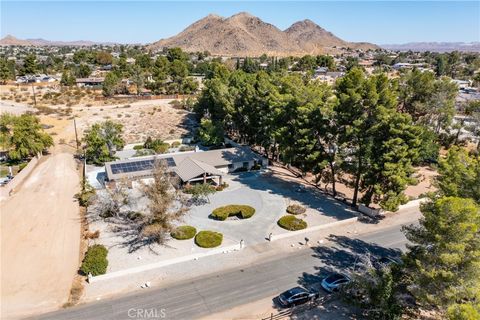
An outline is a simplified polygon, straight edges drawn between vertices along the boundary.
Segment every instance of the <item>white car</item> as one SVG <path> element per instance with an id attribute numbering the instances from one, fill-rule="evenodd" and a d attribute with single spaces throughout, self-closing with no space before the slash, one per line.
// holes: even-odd
<path id="1" fill-rule="evenodd" d="M 343 274 L 337 273 L 332 273 L 326 277 L 322 280 L 321 285 L 327 292 L 331 293 L 335 291 L 338 291 L 340 287 L 350 282 L 351 280 L 349 277 Z"/>

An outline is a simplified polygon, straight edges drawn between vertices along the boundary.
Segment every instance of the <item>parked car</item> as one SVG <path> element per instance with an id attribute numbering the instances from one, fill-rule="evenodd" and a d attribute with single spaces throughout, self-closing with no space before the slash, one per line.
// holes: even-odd
<path id="1" fill-rule="evenodd" d="M 326 277 L 322 280 L 321 285 L 327 292 L 331 293 L 340 289 L 340 287 L 346 284 L 352 280 L 346 275 L 338 273 L 332 273 Z"/>
<path id="2" fill-rule="evenodd" d="M 285 307 L 290 307 L 295 305 L 299 305 L 318 298 L 320 293 L 314 291 L 310 291 L 304 288 L 300 287 L 295 287 L 286 291 L 279 295 L 278 299 L 281 305 Z"/>

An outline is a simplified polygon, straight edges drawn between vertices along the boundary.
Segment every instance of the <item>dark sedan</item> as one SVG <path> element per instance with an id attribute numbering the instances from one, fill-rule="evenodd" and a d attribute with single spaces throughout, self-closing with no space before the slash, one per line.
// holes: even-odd
<path id="1" fill-rule="evenodd" d="M 319 294 L 318 292 L 310 291 L 304 288 L 300 287 L 296 287 L 286 291 L 279 295 L 278 299 L 281 305 L 285 307 L 290 307 L 295 305 L 299 305 L 318 298 Z"/>

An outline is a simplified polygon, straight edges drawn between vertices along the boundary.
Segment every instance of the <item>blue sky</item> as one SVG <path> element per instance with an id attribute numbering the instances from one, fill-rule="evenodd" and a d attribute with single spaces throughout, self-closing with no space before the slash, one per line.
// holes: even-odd
<path id="1" fill-rule="evenodd" d="M 174 35 L 190 24 L 210 13 L 215 13 L 227 17 L 241 11 L 246 11 L 278 27 L 283 30 L 296 21 L 308 18 L 346 41 L 366 41 L 379 44 L 421 41 L 459 41 L 463 42 L 480 41 L 480 1 L 409 1 L 405 2 L 389 1 L 253 1 L 214 1 L 210 2 L 200 1 L 78 1 L 10 1 L 0 0 L 1 16 L 1 37 L 11 34 L 19 38 L 42 38 L 50 40 L 80 40 L 109 41 L 125 43 L 144 43 L 151 42 Z"/>

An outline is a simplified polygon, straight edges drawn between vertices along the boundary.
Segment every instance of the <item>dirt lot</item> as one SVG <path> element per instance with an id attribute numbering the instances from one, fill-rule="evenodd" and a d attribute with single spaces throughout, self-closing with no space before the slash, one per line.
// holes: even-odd
<path id="1" fill-rule="evenodd" d="M 174 108 L 170 99 L 157 100 L 123 101 L 117 101 L 112 99 L 103 101 L 95 101 L 94 97 L 101 94 L 97 91 L 73 88 L 62 93 L 57 86 L 35 86 L 37 109 L 33 108 L 33 92 L 31 86 L 0 86 L 0 112 L 22 113 L 27 111 L 34 112 L 40 115 L 43 123 L 55 126 L 48 131 L 56 135 L 68 133 L 66 136 L 59 136 L 57 140 L 64 139 L 68 144 L 74 141 L 73 119 L 75 116 L 80 139 L 83 131 L 95 122 L 104 121 L 108 119 L 122 123 L 124 127 L 124 137 L 127 143 L 143 142 L 148 136 L 165 140 L 176 139 L 191 135 L 197 124 L 194 115 L 186 110 Z M 69 126 L 69 130 L 65 132 L 65 126 Z"/>
<path id="2" fill-rule="evenodd" d="M 66 302 L 73 278 L 78 268 L 80 239 L 79 207 L 73 196 L 79 188 L 79 177 L 74 159 L 70 153 L 61 152 L 43 158 L 33 172 L 13 196 L 1 203 L 1 298 L 2 302 L 1 319 L 9 319 L 28 314 L 54 309 Z"/>

